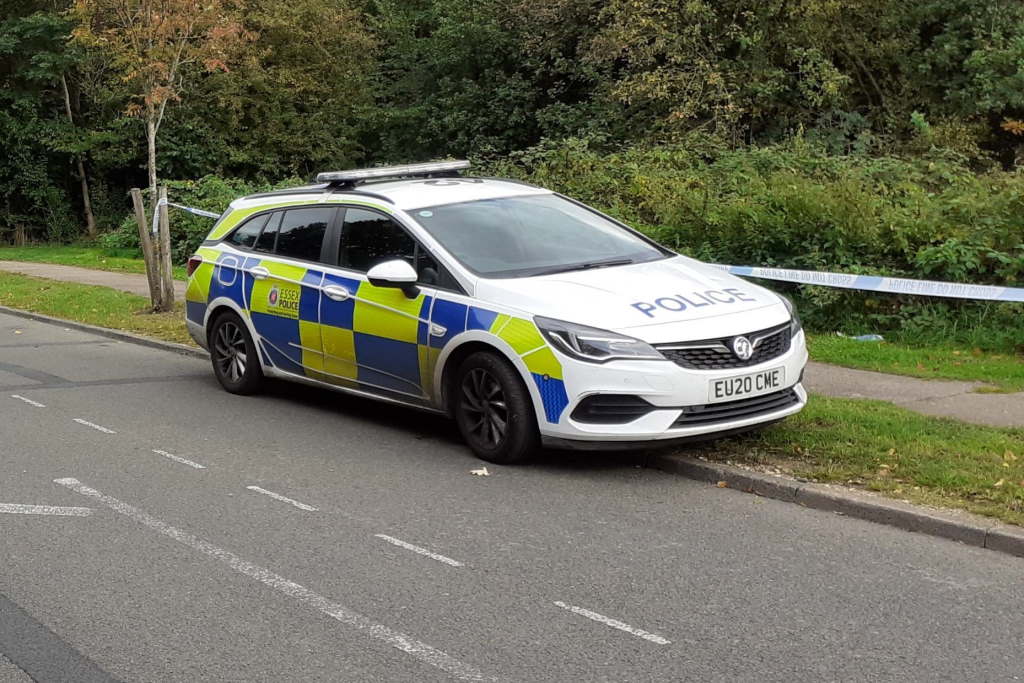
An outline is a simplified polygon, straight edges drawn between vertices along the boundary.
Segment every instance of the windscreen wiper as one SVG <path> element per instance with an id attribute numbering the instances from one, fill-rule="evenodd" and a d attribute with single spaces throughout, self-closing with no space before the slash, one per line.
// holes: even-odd
<path id="1" fill-rule="evenodd" d="M 635 260 L 627 258 L 621 259 L 611 259 L 600 261 L 596 261 L 557 267 L 533 273 L 534 276 L 551 274 L 574 271 L 633 264 Z"/>

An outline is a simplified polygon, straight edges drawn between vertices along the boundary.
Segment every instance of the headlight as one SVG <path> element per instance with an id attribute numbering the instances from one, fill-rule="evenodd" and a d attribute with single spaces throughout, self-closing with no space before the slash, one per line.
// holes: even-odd
<path id="1" fill-rule="evenodd" d="M 664 360 L 664 356 L 651 346 L 645 342 L 613 332 L 562 321 L 535 316 L 534 321 L 545 338 L 560 351 L 578 360 L 601 363 L 616 359 L 645 360 Z"/>
<path id="2" fill-rule="evenodd" d="M 791 324 L 790 328 L 791 332 L 791 336 L 795 336 L 802 328 L 802 323 L 793 303 L 787 296 L 779 295 L 789 312 L 791 319 Z"/>

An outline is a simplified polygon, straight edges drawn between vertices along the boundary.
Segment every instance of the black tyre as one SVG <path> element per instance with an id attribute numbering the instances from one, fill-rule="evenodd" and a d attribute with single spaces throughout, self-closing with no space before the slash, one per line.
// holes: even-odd
<path id="1" fill-rule="evenodd" d="M 495 353 L 482 351 L 473 353 L 464 360 L 456 372 L 452 387 L 452 410 L 463 438 L 477 456 L 484 460 L 499 464 L 511 464 L 524 462 L 538 450 L 540 442 L 532 400 L 518 373 L 506 360 Z"/>
<path id="2" fill-rule="evenodd" d="M 223 388 L 230 393 L 245 395 L 256 393 L 263 383 L 264 377 L 258 356 L 258 351 L 246 326 L 234 312 L 225 312 L 216 318 L 210 330 L 208 342 L 214 373 Z"/>

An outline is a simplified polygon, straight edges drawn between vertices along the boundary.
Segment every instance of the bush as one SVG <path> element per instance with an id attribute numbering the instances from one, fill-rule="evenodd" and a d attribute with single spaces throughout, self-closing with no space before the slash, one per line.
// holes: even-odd
<path id="1" fill-rule="evenodd" d="M 1024 274 L 1024 175 L 996 170 L 977 175 L 959 153 L 934 150 L 918 158 L 829 155 L 824 145 L 797 137 L 784 145 L 733 150 L 705 138 L 693 138 L 688 144 L 670 147 L 635 147 L 605 153 L 580 140 L 544 144 L 502 160 L 485 161 L 486 172 L 519 178 L 565 192 L 622 219 L 674 249 L 710 262 L 874 274 L 999 285 L 1016 285 Z M 910 341 L 937 334 L 987 348 L 1007 348 L 1024 341 L 1023 305 L 985 304 L 765 283 L 796 295 L 808 326 L 821 330 L 894 332 Z"/>

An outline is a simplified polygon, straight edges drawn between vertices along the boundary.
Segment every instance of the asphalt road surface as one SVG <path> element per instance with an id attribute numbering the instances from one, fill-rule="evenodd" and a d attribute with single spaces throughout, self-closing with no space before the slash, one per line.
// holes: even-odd
<path id="1" fill-rule="evenodd" d="M 715 487 L 643 468 L 641 455 L 548 454 L 540 465 L 512 468 L 488 465 L 489 477 L 470 474 L 481 465 L 460 444 L 452 426 L 437 417 L 292 385 L 275 385 L 260 397 L 235 397 L 219 389 L 206 362 L 0 314 L 0 681 L 420 681 L 443 680 L 574 681 L 1017 680 L 1024 675 L 1024 560 Z"/>

